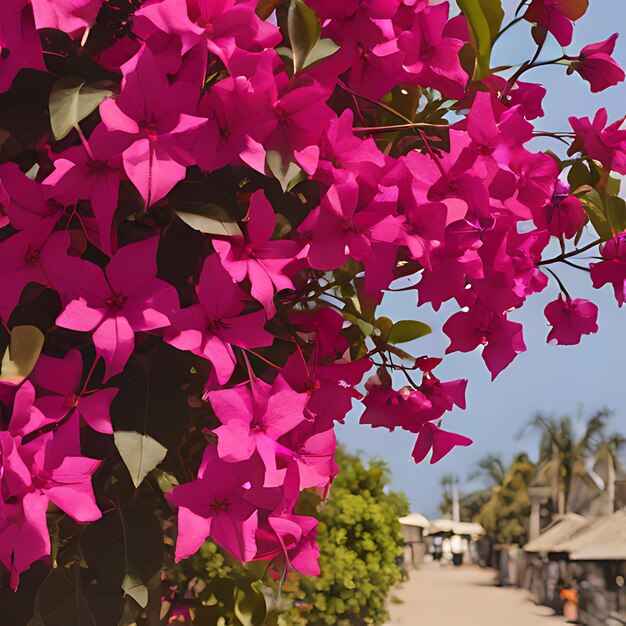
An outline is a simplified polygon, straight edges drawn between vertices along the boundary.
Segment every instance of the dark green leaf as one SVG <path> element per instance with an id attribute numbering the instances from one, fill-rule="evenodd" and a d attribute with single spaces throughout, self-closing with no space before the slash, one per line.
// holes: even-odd
<path id="1" fill-rule="evenodd" d="M 119 586 L 143 607 L 147 601 L 147 582 L 162 568 L 164 546 L 162 529 L 156 516 L 147 509 L 133 505 L 129 505 L 120 509 L 114 509 L 104 514 L 102 518 L 87 526 L 81 535 L 80 544 L 83 555 L 89 567 L 102 576 Z"/>
<path id="2" fill-rule="evenodd" d="M 35 615 L 29 626 L 117 626 L 123 611 L 124 601 L 121 588 L 105 579 L 97 578 L 92 572 L 75 565 L 70 568 L 54 569 L 43 582 L 38 591 L 35 604 Z"/>
<path id="3" fill-rule="evenodd" d="M 577 160 L 571 167 L 567 176 L 570 187 L 573 192 L 581 187 L 581 186 L 590 184 L 590 172 L 583 160 Z"/>
<path id="4" fill-rule="evenodd" d="M 63 138 L 84 119 L 94 111 L 105 98 L 113 95 L 110 81 L 104 81 L 93 83 L 86 83 L 83 79 L 72 77 L 63 77 L 53 87 L 50 96 L 49 104 L 51 127 L 57 141 Z"/>
<path id="5" fill-rule="evenodd" d="M 477 63 L 473 78 L 481 79 L 491 74 L 490 63 L 492 46 L 504 18 L 504 12 L 501 5 L 501 0 L 457 0 L 457 4 L 467 19 L 470 31 L 471 41 L 476 53 Z"/>
<path id="6" fill-rule="evenodd" d="M 393 324 L 387 340 L 390 344 L 404 343 L 414 340 L 431 333 L 432 329 L 426 324 L 422 322 L 414 320 L 403 320 Z"/>
<path id="7" fill-rule="evenodd" d="M 320 38 L 321 28 L 319 21 L 314 11 L 307 6 L 302 0 L 291 0 L 288 12 L 288 30 L 291 47 L 293 52 L 294 72 L 297 72 L 303 68 L 309 54 L 310 54 Z"/>

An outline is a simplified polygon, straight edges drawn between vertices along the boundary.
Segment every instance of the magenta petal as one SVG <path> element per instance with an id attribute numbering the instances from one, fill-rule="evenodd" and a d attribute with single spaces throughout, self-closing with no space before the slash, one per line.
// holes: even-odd
<path id="1" fill-rule="evenodd" d="M 76 350 L 71 350 L 61 359 L 56 358 L 45 355 L 41 355 L 38 360 L 32 377 L 38 387 L 68 397 L 76 392 L 82 377 L 82 372 L 83 360 L 80 352 Z"/>
<path id="2" fill-rule="evenodd" d="M 79 413 L 90 427 L 99 432 L 106 434 L 113 434 L 110 416 L 110 406 L 118 390 L 114 388 L 107 388 L 81 397 L 79 403 Z"/>
<path id="3" fill-rule="evenodd" d="M 14 554 L 11 587 L 17 587 L 17 579 L 14 584 L 13 570 L 18 574 L 28 569 L 33 562 L 50 554 L 50 538 L 46 521 L 46 512 L 49 498 L 39 492 L 26 493 L 23 500 L 24 521 L 20 526 L 18 535 L 15 541 L 13 549 Z"/>
<path id="4" fill-rule="evenodd" d="M 93 341 L 96 348 L 96 352 L 104 359 L 106 366 L 105 381 L 114 375 L 122 371 L 134 348 L 134 333 L 125 317 L 118 316 L 105 319 L 93 334 Z"/>
<path id="5" fill-rule="evenodd" d="M 106 315 L 106 310 L 90 308 L 85 300 L 82 297 L 76 300 L 73 300 L 69 303 L 56 320 L 58 326 L 69 329 L 84 332 L 90 332 L 100 324 Z"/>
<path id="6" fill-rule="evenodd" d="M 263 191 L 259 190 L 252 195 L 248 212 L 249 220 L 247 224 L 247 231 L 249 240 L 253 247 L 261 247 L 271 239 L 276 223 L 276 218 L 274 210 Z"/>
<path id="7" fill-rule="evenodd" d="M 190 556 L 196 552 L 204 542 L 210 533 L 212 524 L 212 518 L 206 518 L 198 515 L 185 507 L 181 506 L 178 511 L 178 537 L 177 537 L 175 558 L 177 562 Z M 199 499 L 202 494 L 198 494 Z"/>
<path id="8" fill-rule="evenodd" d="M 212 431 L 218 436 L 218 444 L 217 448 L 219 457 L 228 462 L 234 462 L 243 461 L 249 459 L 253 453 L 256 447 L 255 440 L 252 436 L 249 423 L 238 419 L 234 419 Z"/>
<path id="9" fill-rule="evenodd" d="M 210 535 L 213 540 L 227 550 L 238 559 L 246 563 L 252 560 L 256 553 L 256 549 L 255 533 L 258 526 L 258 514 L 256 510 L 246 519 L 239 519 L 231 517 L 232 510 L 236 505 L 231 502 L 228 513 L 219 513 L 215 518 L 212 526 Z"/>
<path id="10" fill-rule="evenodd" d="M 427 425 L 434 431 L 433 448 L 433 452 L 430 463 L 433 464 L 439 461 L 451 451 L 454 446 L 470 446 L 473 442 L 470 438 L 440 429 L 431 424 Z"/>
<path id="11" fill-rule="evenodd" d="M 91 483 L 90 481 L 67 485 L 61 485 L 45 488 L 44 492 L 49 499 L 72 518 L 81 523 L 90 522 L 100 518 L 102 514 L 96 504 Z"/>
<path id="12" fill-rule="evenodd" d="M 186 176 L 186 166 L 182 165 L 172 158 L 168 152 L 157 143 L 146 138 L 137 140 L 123 152 L 124 167 L 128 176 L 142 196 L 148 207 L 162 198 L 181 180 Z"/>
<path id="13" fill-rule="evenodd" d="M 137 134 L 139 131 L 139 127 L 136 121 L 131 118 L 121 111 L 116 102 L 110 98 L 106 98 L 99 106 L 99 112 L 102 120 L 107 129 L 111 131 L 121 131 L 130 134 Z"/>
<path id="14" fill-rule="evenodd" d="M 108 264 L 105 272 L 113 290 L 118 293 L 128 296 L 155 277 L 157 272 L 156 255 L 160 237 L 150 237 L 143 240 L 120 248 Z"/>
<path id="15" fill-rule="evenodd" d="M 412 456 L 416 464 L 423 461 L 432 447 L 434 439 L 433 431 L 429 428 L 429 424 L 425 424 L 420 430 L 414 447 L 412 452 Z"/>

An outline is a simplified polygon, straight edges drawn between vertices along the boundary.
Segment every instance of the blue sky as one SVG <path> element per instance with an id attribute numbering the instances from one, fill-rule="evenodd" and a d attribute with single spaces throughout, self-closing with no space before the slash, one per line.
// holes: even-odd
<path id="1" fill-rule="evenodd" d="M 537 436 L 528 431 L 522 438 L 516 437 L 524 424 L 537 412 L 548 414 L 587 414 L 603 406 L 615 409 L 612 428 L 626 434 L 626 407 L 623 402 L 626 380 L 623 356 L 626 352 L 626 310 L 617 307 L 610 287 L 593 290 L 587 274 L 565 267 L 556 271 L 572 296 L 590 299 L 598 305 L 600 330 L 596 335 L 584 337 L 579 346 L 556 347 L 545 344 L 548 327 L 542 312 L 546 304 L 557 296 L 558 288 L 553 281 L 543 293 L 533 296 L 511 318 L 523 324 L 527 349 L 492 383 L 479 353 L 448 355 L 436 372 L 442 380 L 469 378 L 467 411 L 455 411 L 444 419 L 444 428 L 470 436 L 475 442 L 473 446 L 456 450 L 436 465 L 414 464 L 410 457 L 415 435 L 398 431 L 392 432 L 358 425 L 359 411 L 352 411 L 345 426 L 337 427 L 338 438 L 350 448 L 386 458 L 391 468 L 394 486 L 406 492 L 414 510 L 431 517 L 438 516 L 437 506 L 441 496 L 439 481 L 444 474 L 453 473 L 459 476 L 462 490 L 477 486 L 467 480 L 477 461 L 489 453 L 502 453 L 507 460 L 520 450 L 536 456 Z M 567 117 L 592 116 L 599 107 L 608 108 L 610 121 L 626 115 L 626 87 L 623 83 L 599 94 L 591 94 L 586 84 L 577 76 L 566 76 L 564 66 L 551 66 L 530 71 L 524 78 L 550 87 L 544 104 L 545 117 L 534 122 L 538 130 L 568 130 Z M 603 40 L 622 26 L 622 38 L 618 39 L 615 57 L 626 68 L 626 0 L 592 0 L 589 12 L 576 25 L 573 43 L 566 51 L 574 56 L 583 45 Z M 416 318 L 431 325 L 434 334 L 408 345 L 414 354 L 442 355 L 448 342 L 440 327 L 456 308 L 444 306 L 437 314 L 428 307 L 416 308 L 416 294 L 407 292 L 387 294 L 379 313 L 395 319 Z M 527 23 L 520 23 L 496 45 L 492 66 L 518 64 L 530 57 L 533 44 Z M 561 56 L 561 48 L 553 41 L 541 57 L 548 59 Z M 535 140 L 534 149 L 560 149 L 555 140 Z M 518 4 L 518 0 L 504 0 L 503 6 L 510 10 Z"/>

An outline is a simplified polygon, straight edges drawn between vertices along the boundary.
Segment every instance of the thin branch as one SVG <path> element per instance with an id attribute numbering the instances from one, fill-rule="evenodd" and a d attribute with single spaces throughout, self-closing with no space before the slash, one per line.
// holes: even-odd
<path id="1" fill-rule="evenodd" d="M 547 265 L 564 261 L 564 260 L 575 256 L 590 249 L 595 247 L 604 241 L 602 239 L 598 239 L 581 248 L 575 249 L 571 251 L 550 259 L 543 260 L 538 263 L 538 266 Z"/>

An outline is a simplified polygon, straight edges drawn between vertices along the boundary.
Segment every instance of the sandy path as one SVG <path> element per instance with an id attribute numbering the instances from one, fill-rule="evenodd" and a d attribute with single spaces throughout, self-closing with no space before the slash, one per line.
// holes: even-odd
<path id="1" fill-rule="evenodd" d="M 452 567 L 435 564 L 424 564 L 421 569 L 412 572 L 410 580 L 394 591 L 392 595 L 402 600 L 402 604 L 390 603 L 391 618 L 386 626 L 559 626 L 566 624 L 563 618 L 555 616 L 550 608 L 533 605 L 526 591 L 512 588 L 498 588 L 493 585 L 494 575 L 493 571 L 471 566 Z"/>

